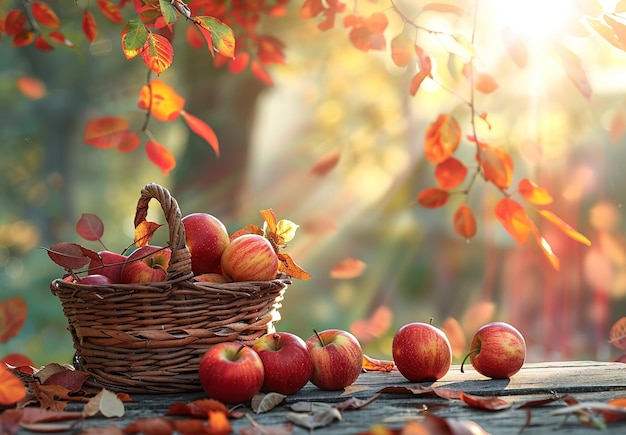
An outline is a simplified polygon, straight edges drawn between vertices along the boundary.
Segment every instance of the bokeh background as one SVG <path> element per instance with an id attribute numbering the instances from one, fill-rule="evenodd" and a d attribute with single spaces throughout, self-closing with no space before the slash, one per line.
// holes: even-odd
<path id="1" fill-rule="evenodd" d="M 340 328 L 355 331 L 370 356 L 390 359 L 392 334 L 404 323 L 430 320 L 439 327 L 450 317 L 457 320 L 468 338 L 484 320 L 510 321 L 524 333 L 529 346 L 529 360 L 614 359 L 621 353 L 609 344 L 609 327 L 626 313 L 626 245 L 622 215 L 626 184 L 624 127 L 626 55 L 580 25 L 580 17 L 611 9 L 617 2 L 557 2 L 554 11 L 545 2 L 483 1 L 477 17 L 475 48 L 478 61 L 501 85 L 493 94 L 476 96 L 477 111 L 487 112 L 492 128 L 480 130 L 484 140 L 508 150 L 515 162 L 514 183 L 527 176 L 550 191 L 556 199 L 550 209 L 592 240 L 592 247 L 581 246 L 529 211 L 561 260 L 561 271 L 555 271 L 532 240 L 519 247 L 497 223 L 492 208 L 503 193 L 477 180 L 467 200 L 478 219 L 478 235 L 466 241 L 453 232 L 452 215 L 461 196 L 442 209 L 428 210 L 414 204 L 418 192 L 435 184 L 432 167 L 423 156 L 424 132 L 440 113 L 454 113 L 468 134 L 467 83 L 453 83 L 446 68 L 446 50 L 428 34 L 419 38 L 434 60 L 434 80 L 427 79 L 415 97 L 408 94 L 408 82 L 416 70 L 395 68 L 388 52 L 362 52 L 353 47 L 343 26 L 321 33 L 316 21 L 299 18 L 300 1 L 292 1 L 285 16 L 266 24 L 266 30 L 286 43 L 287 64 L 270 68 L 274 87 L 263 86 L 249 71 L 236 75 L 214 65 L 206 50 L 194 50 L 177 37 L 174 66 L 160 77 L 186 98 L 186 110 L 210 124 L 220 138 L 220 158 L 181 122 L 150 124 L 160 141 L 176 154 L 177 166 L 167 177 L 147 159 L 143 147 L 129 154 L 90 147 L 81 140 L 87 120 L 102 116 L 125 116 L 138 131 L 145 115 L 135 107 L 147 73 L 139 59 L 127 63 L 119 49 L 119 27 L 101 22 L 99 39 L 89 46 L 79 32 L 82 9 L 69 2 L 59 6 L 75 48 L 43 53 L 30 48 L 13 48 L 7 38 L 0 42 L 0 299 L 22 294 L 29 306 L 28 321 L 18 336 L 0 347 L 0 353 L 22 352 L 39 364 L 71 361 L 73 350 L 59 302 L 50 292 L 49 283 L 64 272 L 48 258 L 43 248 L 59 241 L 80 241 L 73 226 L 82 213 L 95 213 L 105 222 L 104 242 L 109 250 L 120 251 L 133 240 L 132 220 L 140 189 L 149 181 L 165 185 L 179 201 L 182 213 L 207 212 L 219 217 L 231 232 L 251 223 L 262 225 L 259 209 L 272 208 L 278 216 L 301 225 L 287 251 L 314 279 L 296 282 L 288 289 L 277 328 L 308 338 L 314 328 Z M 593 90 L 592 98 L 585 99 L 546 50 L 545 39 L 556 38 L 579 56 Z M 505 25 L 517 26 L 528 44 L 530 59 L 526 69 L 517 68 L 505 51 L 500 32 Z M 444 31 L 471 35 L 471 19 L 433 14 L 421 24 Z M 28 99 L 15 84 L 24 75 L 40 79 L 48 90 L 42 99 Z M 345 259 L 358 259 L 366 268 L 353 279 L 332 278 L 332 269 Z M 322 175 L 311 170 L 318 161 L 338 152 L 339 164 Z M 428 2 L 396 1 L 411 17 Z M 465 139 L 458 154 L 470 165 L 475 147 Z M 387 2 L 358 3 L 363 13 L 386 10 Z M 402 29 L 402 23 L 390 19 L 387 42 Z M 156 203 L 152 219 L 164 223 Z"/>

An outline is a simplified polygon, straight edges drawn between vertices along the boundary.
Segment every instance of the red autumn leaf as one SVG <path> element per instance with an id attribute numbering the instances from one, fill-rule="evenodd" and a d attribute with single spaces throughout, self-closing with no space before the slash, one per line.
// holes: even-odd
<path id="1" fill-rule="evenodd" d="M 262 65 L 262 64 L 255 60 L 250 63 L 250 68 L 255 77 L 263 83 L 269 86 L 273 86 L 273 81 L 271 77 L 267 71 Z"/>
<path id="2" fill-rule="evenodd" d="M 482 72 L 476 72 L 474 75 L 474 85 L 475 89 L 484 94 L 489 94 L 495 91 L 499 86 L 498 84 L 492 76 L 486 73 Z"/>
<path id="3" fill-rule="evenodd" d="M 47 41 L 43 35 L 40 34 L 36 36 L 35 40 L 34 45 L 38 50 L 43 51 L 50 51 L 54 50 L 54 47 Z"/>
<path id="4" fill-rule="evenodd" d="M 435 178 L 441 188 L 448 190 L 454 188 L 465 180 L 467 173 L 467 168 L 462 162 L 454 157 L 450 157 L 436 165 L 434 173 Z"/>
<path id="5" fill-rule="evenodd" d="M 237 54 L 235 58 L 231 61 L 230 61 L 228 66 L 229 70 L 232 74 L 238 74 L 244 71 L 247 67 L 250 61 L 250 55 L 246 52 L 242 52 Z"/>
<path id="6" fill-rule="evenodd" d="M 60 242 L 47 249 L 47 253 L 51 260 L 58 265 L 66 269 L 76 270 L 86 266 L 91 260 L 100 261 L 98 254 L 94 251 L 83 247 L 75 243 L 67 242 Z"/>
<path id="7" fill-rule="evenodd" d="M 306 0 L 303 4 L 300 9 L 300 17 L 303 19 L 307 19 L 312 18 L 322 13 L 325 9 L 324 4 L 322 0 Z"/>
<path id="8" fill-rule="evenodd" d="M 363 357 L 362 369 L 367 371 L 371 371 L 390 372 L 396 369 L 394 361 L 390 360 L 384 360 L 376 359 L 364 354 Z"/>
<path id="9" fill-rule="evenodd" d="M 171 87 L 159 79 L 152 79 L 149 85 L 144 85 L 140 91 L 139 97 L 138 108 L 145 110 L 149 110 L 152 116 L 160 121 L 172 121 L 178 118 L 182 111 L 186 100 L 181 96 Z"/>
<path id="10" fill-rule="evenodd" d="M 34 363 L 28 356 L 18 353 L 12 353 L 4 356 L 0 361 L 0 365 L 7 364 L 14 367 L 17 371 L 29 374 L 33 374 L 34 370 Z"/>
<path id="11" fill-rule="evenodd" d="M 488 396 L 476 396 L 461 392 L 459 395 L 461 400 L 470 407 L 488 411 L 499 411 L 510 408 L 512 404 L 498 397 Z"/>
<path id="12" fill-rule="evenodd" d="M 383 394 L 381 393 L 377 393 L 372 396 L 366 399 L 361 399 L 354 397 L 349 398 L 341 402 L 334 404 L 333 407 L 338 410 L 341 411 L 359 410 L 362 409 L 376 400 Z"/>
<path id="13" fill-rule="evenodd" d="M 517 242 L 521 245 L 525 244 L 530 234 L 530 219 L 520 204 L 516 201 L 509 198 L 505 198 L 496 203 L 495 212 L 496 217 L 503 227 L 513 238 Z"/>
<path id="14" fill-rule="evenodd" d="M 452 418 L 444 418 L 426 412 L 424 415 L 423 431 L 428 434 L 446 434 L 459 435 L 463 434 L 482 435 L 489 435 L 489 432 L 485 431 L 480 425 L 473 421 L 469 420 L 464 420 Z"/>
<path id="15" fill-rule="evenodd" d="M 215 411 L 228 413 L 228 408 L 223 403 L 213 399 L 199 399 L 188 403 L 176 402 L 169 407 L 167 414 L 169 416 L 191 416 L 201 418 L 208 418 L 208 411 Z"/>
<path id="16" fill-rule="evenodd" d="M 203 47 L 205 40 L 202 33 L 196 26 L 191 25 L 186 27 L 185 36 L 188 43 L 191 47 L 195 49 L 199 49 Z"/>
<path id="17" fill-rule="evenodd" d="M 608 42 L 616 48 L 626 51 L 626 46 L 623 41 L 622 42 L 616 34 L 614 29 L 608 25 L 601 19 L 588 16 L 583 18 L 583 22 L 589 27 L 595 31 Z"/>
<path id="18" fill-rule="evenodd" d="M 322 31 L 326 31 L 333 28 L 335 23 L 335 19 L 336 15 L 344 12 L 346 5 L 338 0 L 328 0 L 325 2 L 326 6 L 322 13 L 324 17 L 323 21 L 318 24 L 318 28 Z"/>
<path id="19" fill-rule="evenodd" d="M 606 22 L 612 29 L 615 35 L 621 44 L 623 51 L 626 46 L 626 24 L 618 20 L 612 16 L 608 14 L 603 14 L 603 18 Z"/>
<path id="20" fill-rule="evenodd" d="M 524 199 L 533 204 L 538 205 L 547 205 L 552 203 L 553 199 L 549 192 L 545 189 L 537 185 L 528 179 L 523 177 L 518 184 L 518 190 Z"/>
<path id="21" fill-rule="evenodd" d="M 473 213 L 469 207 L 463 202 L 457 209 L 454 215 L 453 220 L 453 225 L 456 233 L 465 239 L 469 239 L 473 238 L 476 233 L 477 227 L 475 218 Z"/>
<path id="22" fill-rule="evenodd" d="M 258 45 L 257 54 L 258 59 L 265 65 L 276 64 L 285 64 L 285 53 L 284 55 L 285 44 L 278 39 L 270 35 L 258 35 L 256 39 L 257 45 Z"/>
<path id="23" fill-rule="evenodd" d="M 203 121 L 192 115 L 188 113 L 181 109 L 181 114 L 184 120 L 187 124 L 191 130 L 207 142 L 212 148 L 218 157 L 220 156 L 219 142 L 217 136 L 212 128 Z"/>
<path id="24" fill-rule="evenodd" d="M 329 274 L 330 278 L 337 279 L 350 279 L 355 278 L 363 274 L 363 273 L 366 268 L 366 264 L 362 261 L 356 258 L 350 257 L 344 259 L 332 267 Z"/>
<path id="25" fill-rule="evenodd" d="M 376 12 L 366 19 L 360 18 L 351 29 L 349 33 L 350 40 L 355 47 L 366 52 L 370 50 L 382 50 L 386 48 L 386 44 L 384 35 L 384 31 L 388 25 L 388 21 L 386 15 L 380 12 Z"/>
<path id="26" fill-rule="evenodd" d="M 35 100 L 40 99 L 45 97 L 47 93 L 47 89 L 45 83 L 38 79 L 34 77 L 21 77 L 17 79 L 17 86 L 21 93 L 28 98 Z"/>
<path id="27" fill-rule="evenodd" d="M 426 131 L 425 140 L 425 146 L 424 151 L 427 158 L 431 163 L 436 164 L 442 162 L 451 156 L 458 148 L 461 138 L 461 129 L 457 121 L 453 116 L 445 114 L 440 114 L 435 122 L 431 123 Z"/>
<path id="28" fill-rule="evenodd" d="M 621 350 L 626 351 L 626 317 L 622 317 L 618 320 L 611 326 L 609 334 L 609 343 Z"/>
<path id="29" fill-rule="evenodd" d="M 484 177 L 486 181 L 491 182 L 498 187 L 502 189 L 508 188 L 511 182 L 513 174 L 513 160 L 507 152 L 501 148 L 492 146 L 484 143 L 479 142 L 476 157 Z"/>
<path id="30" fill-rule="evenodd" d="M 551 46 L 551 51 L 556 59 L 561 65 L 568 76 L 582 95 L 589 100 L 592 94 L 592 89 L 587 77 L 586 73 L 582 65 L 580 58 L 570 50 L 564 46 L 554 42 Z"/>
<path id="31" fill-rule="evenodd" d="M 31 10 L 34 18 L 42 25 L 49 28 L 59 28 L 61 23 L 57 15 L 51 7 L 47 4 L 41 1 L 35 1 L 32 3 Z"/>
<path id="32" fill-rule="evenodd" d="M 97 6 L 100 11 L 107 19 L 115 23 L 121 24 L 124 20 L 121 12 L 117 6 L 113 2 L 109 0 L 97 0 Z"/>
<path id="33" fill-rule="evenodd" d="M 124 118 L 116 117 L 104 117 L 91 120 L 86 124 L 83 140 L 88 144 L 98 148 L 108 149 L 126 146 L 127 142 L 135 140 L 132 136 L 136 135 L 128 130 L 128 123 Z M 140 139 L 137 136 L 136 140 Z"/>
<path id="34" fill-rule="evenodd" d="M 125 427 L 123 432 L 126 434 L 139 434 L 137 433 L 156 435 L 171 435 L 174 431 L 174 421 L 163 417 L 145 417 L 137 419 Z"/>
<path id="35" fill-rule="evenodd" d="M 277 255 L 279 259 L 279 271 L 284 273 L 289 276 L 296 279 L 305 280 L 311 279 L 312 275 L 303 269 L 287 254 L 280 252 Z"/>
<path id="36" fill-rule="evenodd" d="M 441 207 L 446 204 L 448 200 L 450 195 L 448 191 L 442 189 L 436 188 L 427 188 L 420 192 L 417 198 L 417 202 L 423 207 L 428 208 L 437 208 Z"/>
<path id="37" fill-rule="evenodd" d="M 12 41 L 12 45 L 16 47 L 23 47 L 31 44 L 35 39 L 35 33 L 30 29 L 25 29 L 14 36 Z"/>
<path id="38" fill-rule="evenodd" d="M 391 39 L 391 56 L 393 61 L 396 66 L 401 67 L 406 67 L 409 63 L 413 55 L 413 42 L 405 33 L 401 33 Z"/>
<path id="39" fill-rule="evenodd" d="M 49 376 L 42 385 L 54 385 L 62 387 L 71 392 L 77 392 L 81 390 L 86 380 L 90 377 L 89 373 L 78 370 L 63 370 L 55 373 Z"/>
<path id="40" fill-rule="evenodd" d="M 77 234 L 81 237 L 87 240 L 91 241 L 95 241 L 100 240 L 103 235 L 104 231 L 104 225 L 101 219 L 97 215 L 88 213 L 83 213 L 77 222 L 75 229 Z"/>
<path id="41" fill-rule="evenodd" d="M 609 130 L 609 135 L 610 139 L 613 144 L 618 144 L 624 136 L 624 134 L 626 131 L 626 116 L 623 110 L 615 113 L 611 120 Z"/>
<path id="42" fill-rule="evenodd" d="M 349 328 L 351 333 L 362 343 L 367 343 L 385 334 L 391 326 L 393 319 L 393 313 L 389 307 L 385 305 L 379 305 L 374 311 L 369 318 L 357 320 L 351 324 Z"/>
<path id="43" fill-rule="evenodd" d="M 146 152 L 149 158 L 154 164 L 160 168 L 164 175 L 168 175 L 171 170 L 175 168 L 176 164 L 175 158 L 172 154 L 166 147 L 159 143 L 150 139 L 146 144 Z"/>
<path id="44" fill-rule="evenodd" d="M 591 246 L 591 241 L 585 236 L 577 231 L 572 227 L 552 212 L 547 210 L 540 210 L 539 214 L 559 228 L 563 233 L 572 239 L 587 246 Z"/>
<path id="45" fill-rule="evenodd" d="M 601 412 L 603 416 L 605 422 L 613 422 L 626 420 L 626 398 L 623 397 L 610 400 L 605 404 L 610 408 L 606 409 L 602 409 Z M 613 407 L 617 408 L 614 413 L 611 409 L 614 408 Z M 620 412 L 616 412 L 619 410 Z"/>
<path id="46" fill-rule="evenodd" d="M 460 323 L 454 317 L 448 317 L 442 322 L 441 328 L 449 340 L 454 358 L 462 358 L 467 351 L 467 339 Z"/>
<path id="47" fill-rule="evenodd" d="M 5 365 L 0 365 L 0 406 L 9 406 L 13 405 L 26 397 L 27 393 L 26 388 L 19 378 L 18 378 L 7 369 Z"/>
<path id="48" fill-rule="evenodd" d="M 66 38 L 66 37 L 63 32 L 56 30 L 58 31 L 53 31 L 48 34 L 48 38 L 49 37 L 51 41 L 61 45 L 64 45 L 71 48 L 74 47 L 74 43 Z"/>
<path id="49" fill-rule="evenodd" d="M 141 53 L 142 58 L 147 67 L 157 75 L 161 74 L 170 67 L 173 61 L 174 53 L 173 47 L 170 41 L 165 37 L 155 33 L 149 32 L 145 44 Z"/>
<path id="50" fill-rule="evenodd" d="M 0 301 L 0 343 L 5 343 L 10 339 L 16 336 L 23 326 L 26 320 L 27 310 L 27 305 L 22 296 L 16 296 L 11 298 Z M 4 364 L 0 364 L 1 367 Z"/>
<path id="51" fill-rule="evenodd" d="M 533 221 L 529 221 L 532 232 L 540 248 L 553 267 L 556 271 L 560 270 L 560 260 L 553 251 L 549 243 L 540 233 Z"/>
<path id="52" fill-rule="evenodd" d="M 83 32 L 89 41 L 92 43 L 94 42 L 96 38 L 98 33 L 98 29 L 96 21 L 93 15 L 90 11 L 86 9 L 83 13 L 82 20 L 82 24 L 81 22 Z"/>
<path id="53" fill-rule="evenodd" d="M 334 168 L 336 167 L 340 159 L 341 154 L 341 150 L 339 147 L 335 147 L 330 150 L 321 156 L 316 160 L 311 168 L 310 173 L 316 176 L 323 176 L 330 172 Z"/>
<path id="54" fill-rule="evenodd" d="M 135 227 L 134 242 L 137 247 L 141 247 L 147 245 L 151 239 L 155 231 L 163 225 L 161 224 L 145 220 Z"/>
<path id="55" fill-rule="evenodd" d="M 27 21 L 26 17 L 23 12 L 19 9 L 13 9 L 8 12 L 4 20 L 4 30 L 9 37 L 14 37 L 24 32 Z"/>
<path id="56" fill-rule="evenodd" d="M 523 68 L 526 66 L 528 57 L 528 52 L 524 41 L 516 31 L 510 27 L 504 27 L 501 33 L 503 42 L 507 50 L 509 55 L 519 68 Z"/>
<path id="57" fill-rule="evenodd" d="M 228 58 L 235 58 L 235 38 L 232 29 L 226 24 L 214 17 L 210 16 L 199 16 L 194 18 L 194 22 L 198 27 L 207 42 L 210 51 L 212 55 L 216 52 Z"/>

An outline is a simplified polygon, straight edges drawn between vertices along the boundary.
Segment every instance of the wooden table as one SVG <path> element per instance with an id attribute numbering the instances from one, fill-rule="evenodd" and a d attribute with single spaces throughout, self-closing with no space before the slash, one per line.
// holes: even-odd
<path id="1" fill-rule="evenodd" d="M 572 397 L 581 402 L 606 402 L 612 399 L 626 397 L 626 365 L 620 363 L 578 362 L 527 363 L 521 371 L 509 380 L 491 380 L 482 376 L 469 367 L 461 374 L 459 366 L 453 366 L 447 375 L 436 383 L 418 384 L 408 382 L 396 371 L 363 373 L 348 391 L 330 392 L 320 390 L 309 383 L 302 391 L 286 398 L 284 402 L 268 412 L 256 414 L 247 408 L 250 415 L 258 424 L 283 426 L 287 421 L 290 406 L 299 402 L 322 402 L 328 404 L 338 404 L 352 397 L 365 400 L 372 397 L 383 388 L 392 386 L 413 387 L 419 385 L 446 388 L 477 396 L 496 396 L 513 404 L 505 410 L 489 411 L 472 407 L 460 400 L 442 398 L 433 394 L 385 393 L 361 409 L 340 411 L 341 419 L 314 431 L 323 434 L 355 434 L 367 432 L 376 424 L 393 429 L 402 428 L 409 421 L 423 421 L 427 412 L 446 419 L 470 420 L 481 426 L 486 432 L 497 435 L 516 434 L 543 434 L 553 432 L 560 434 L 597 434 L 598 430 L 583 424 L 572 413 L 566 418 L 553 412 L 565 409 L 567 404 L 560 400 L 529 408 L 520 408 L 520 405 L 555 395 Z M 206 397 L 201 392 L 175 395 L 132 395 L 134 402 L 125 403 L 124 417 L 114 418 L 93 417 L 84 420 L 83 428 L 105 427 L 113 424 L 122 428 L 142 417 L 163 417 L 175 401 L 189 402 Z M 607 423 L 606 433 L 626 433 L 626 420 Z M 235 433 L 252 425 L 247 418 L 230 420 Z M 294 424 L 293 434 L 311 433 L 309 429 Z M 70 409 L 81 409 L 81 404 L 71 404 Z M 30 434 L 22 430 L 18 434 Z"/>

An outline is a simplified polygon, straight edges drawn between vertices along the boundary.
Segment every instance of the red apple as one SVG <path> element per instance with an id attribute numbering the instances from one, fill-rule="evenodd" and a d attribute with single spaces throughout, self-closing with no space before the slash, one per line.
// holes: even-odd
<path id="1" fill-rule="evenodd" d="M 313 370 L 313 361 L 306 344 L 303 339 L 294 334 L 286 332 L 277 332 L 264 335 L 255 340 L 252 347 L 260 357 L 264 365 L 265 377 L 261 392 L 274 392 L 287 395 L 293 394 L 300 390 L 310 380 Z"/>
<path id="2" fill-rule="evenodd" d="M 463 365 L 468 357 L 475 370 L 487 377 L 498 379 L 504 379 L 509 378 L 518 372 L 524 364 L 526 356 L 526 345 L 522 334 L 512 325 L 502 322 L 491 322 L 478 329 L 473 337 L 470 347 L 470 351 L 461 364 L 461 369 L 463 373 Z"/>
<path id="3" fill-rule="evenodd" d="M 392 346 L 393 359 L 399 372 L 408 380 L 414 382 L 421 382 L 434 381 L 444 376 L 450 368 L 452 359 L 452 352 L 450 342 L 443 331 L 430 324 L 418 322 L 413 322 L 401 327 L 394 336 Z"/>
<path id="4" fill-rule="evenodd" d="M 226 283 L 231 282 L 231 280 L 221 274 L 217 273 L 203 273 L 205 274 L 196 275 L 193 279 L 198 282 L 221 283 Z"/>
<path id="5" fill-rule="evenodd" d="M 193 213 L 182 218 L 182 222 L 185 230 L 185 235 L 186 245 L 191 253 L 192 270 L 195 276 L 206 273 L 221 273 L 221 257 L 223 252 L 230 242 L 229 236 L 226 228 L 222 222 L 212 215 L 205 213 Z"/>
<path id="6" fill-rule="evenodd" d="M 111 279 L 107 276 L 99 274 L 91 274 L 77 279 L 76 283 L 80 284 L 95 285 L 109 285 L 113 283 Z"/>
<path id="7" fill-rule="evenodd" d="M 259 392 L 264 380 L 264 368 L 260 357 L 251 347 L 235 342 L 223 342 L 211 346 L 206 352 L 201 360 L 199 367 L 199 380 L 204 390 L 209 397 L 227 404 L 234 404 L 246 402 Z"/>
<path id="8" fill-rule="evenodd" d="M 129 256 L 121 271 L 121 283 L 128 283 L 160 282 L 165 280 L 171 257 L 171 249 L 167 247 L 162 247 L 151 245 L 145 245 L 132 252 Z"/>
<path id="9" fill-rule="evenodd" d="M 315 329 L 314 334 L 305 341 L 313 360 L 313 371 L 310 381 L 319 388 L 323 390 L 340 390 L 355 382 L 362 370 L 363 356 L 361 345 L 354 335 L 346 331 L 335 329 L 329 329 L 318 333 Z"/>
<path id="10" fill-rule="evenodd" d="M 121 283 L 121 270 L 127 259 L 125 255 L 105 250 L 98 252 L 99 259 L 101 260 L 97 261 L 92 260 L 89 265 L 88 272 L 89 275 L 97 274 L 107 276 L 111 279 L 112 283 Z"/>
<path id="11" fill-rule="evenodd" d="M 272 245 L 267 239 L 262 236 L 254 234 L 247 234 L 235 238 L 224 251 L 222 255 L 221 262 L 222 273 L 230 278 L 234 281 L 267 281 L 275 278 L 278 271 L 279 261 L 275 251 Z"/>

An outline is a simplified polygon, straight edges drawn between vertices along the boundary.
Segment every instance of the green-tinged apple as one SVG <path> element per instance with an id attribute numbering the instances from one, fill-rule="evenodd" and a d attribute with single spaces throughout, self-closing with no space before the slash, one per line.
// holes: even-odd
<path id="1" fill-rule="evenodd" d="M 313 360 L 304 340 L 297 335 L 287 332 L 275 332 L 261 336 L 253 343 L 252 348 L 257 352 L 263 363 L 265 376 L 261 391 L 266 392 L 274 392 L 287 395 L 293 394 L 300 390 L 310 380 L 313 370 Z"/>
<path id="2" fill-rule="evenodd" d="M 526 356 L 526 345 L 523 335 L 513 326 L 504 322 L 493 322 L 484 325 L 477 330 L 473 337 L 468 355 L 464 359 L 460 369 L 463 373 L 463 366 L 468 357 L 475 370 L 485 376 L 496 379 L 504 379 L 509 378 L 518 372 L 524 364 Z"/>
<path id="3" fill-rule="evenodd" d="M 314 334 L 305 341 L 313 360 L 313 371 L 310 381 L 319 388 L 323 390 L 341 390 L 355 382 L 362 370 L 363 356 L 361 345 L 354 335 L 346 331 L 337 329 L 329 329 L 319 332 L 314 330 Z"/>
<path id="4" fill-rule="evenodd" d="M 200 275 L 206 273 L 221 273 L 221 257 L 223 252 L 229 244 L 230 240 L 228 232 L 224 224 L 217 218 L 211 214 L 203 213 L 192 213 L 182 218 L 182 222 L 185 230 L 185 240 L 191 256 L 192 268 L 194 275 Z"/>
<path id="5" fill-rule="evenodd" d="M 88 269 L 88 275 L 93 275 L 97 274 L 107 276 L 111 279 L 112 283 L 121 283 L 121 271 L 124 264 L 128 259 L 125 255 L 105 250 L 98 252 L 99 260 L 91 260 Z"/>
<path id="6" fill-rule="evenodd" d="M 121 271 L 121 283 L 134 283 L 161 282 L 165 280 L 171 257 L 171 249 L 167 247 L 161 247 L 153 245 L 145 245 L 132 252 L 129 256 Z"/>
<path id="7" fill-rule="evenodd" d="M 227 283 L 232 281 L 223 275 L 218 273 L 205 273 L 198 275 L 194 276 L 193 279 L 198 282 L 219 283 Z"/>
<path id="8" fill-rule="evenodd" d="M 276 278 L 278 272 L 279 262 L 277 255 L 271 243 L 265 237 L 255 234 L 245 234 L 234 239 L 224 251 L 221 258 L 221 266 L 223 274 L 230 277 L 234 281 L 267 281 Z"/>
<path id="9" fill-rule="evenodd" d="M 107 276 L 99 274 L 88 275 L 83 277 L 79 277 L 76 281 L 77 284 L 96 285 L 108 285 L 113 284 L 112 279 Z"/>
<path id="10" fill-rule="evenodd" d="M 392 344 L 393 359 L 398 370 L 405 378 L 412 382 L 425 382 L 438 380 L 444 376 L 450 368 L 452 359 L 452 350 L 448 338 L 442 330 L 430 324 L 418 322 L 406 324 L 399 329 L 394 336 Z"/>
<path id="11" fill-rule="evenodd" d="M 260 391 L 264 378 L 264 368 L 260 357 L 252 348 L 237 342 L 223 342 L 211 346 L 202 357 L 199 367 L 199 379 L 202 387 L 209 397 L 227 404 L 235 404 L 247 402 Z"/>

